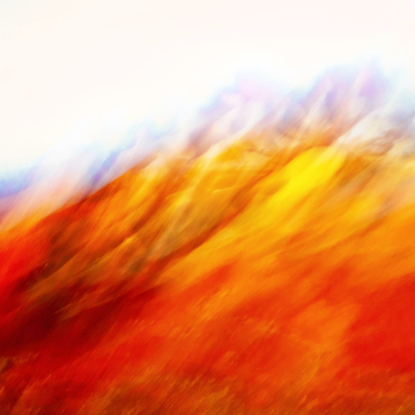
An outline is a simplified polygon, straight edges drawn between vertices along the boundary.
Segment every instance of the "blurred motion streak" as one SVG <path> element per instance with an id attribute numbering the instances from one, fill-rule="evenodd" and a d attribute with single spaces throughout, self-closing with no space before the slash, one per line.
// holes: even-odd
<path id="1" fill-rule="evenodd" d="M 24 170 L 10 170 L 0 181 L 0 414 L 109 414 L 293 414 L 298 415 L 415 414 L 415 151 L 415 100 L 374 62 L 355 66 L 334 67 L 321 73 L 311 88 L 285 90 L 266 77 L 247 71 L 188 118 L 169 120 L 163 127 L 150 120 L 129 126 L 115 148 L 88 144 L 73 154 L 55 146 Z"/>

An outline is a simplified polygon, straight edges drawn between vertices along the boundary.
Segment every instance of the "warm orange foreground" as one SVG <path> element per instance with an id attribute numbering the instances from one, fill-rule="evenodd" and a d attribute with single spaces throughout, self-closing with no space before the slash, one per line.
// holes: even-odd
<path id="1" fill-rule="evenodd" d="M 33 217 L 1 234 L 0 325 L 0 414 L 111 414 L 281 414 L 290 415 L 415 414 L 415 161 L 410 157 L 399 157 L 396 153 L 321 146 L 321 143 L 262 147 L 260 137 L 245 139 L 216 153 L 209 152 L 198 158 L 175 157 L 131 171 L 90 197 L 38 221 Z"/>

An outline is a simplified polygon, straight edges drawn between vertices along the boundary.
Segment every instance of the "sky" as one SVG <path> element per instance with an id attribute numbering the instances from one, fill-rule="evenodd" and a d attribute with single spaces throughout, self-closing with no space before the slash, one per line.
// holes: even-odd
<path id="1" fill-rule="evenodd" d="M 378 56 L 386 67 L 403 66 L 411 75 L 415 65 L 412 51 L 415 34 L 411 19 L 415 11 L 415 3 L 410 0 L 378 1 L 352 0 L 345 2 L 302 0 L 213 0 L 207 1 L 171 0 L 0 0 L 0 170 L 25 165 L 44 153 L 58 142 L 64 143 L 65 153 L 91 142 L 99 142 L 108 147 L 116 146 L 129 125 L 149 115 L 163 119 L 175 111 L 200 104 L 215 90 L 231 82 L 233 74 L 246 67 L 258 68 L 291 85 L 307 83 L 326 66 L 349 61 L 369 54 Z"/>

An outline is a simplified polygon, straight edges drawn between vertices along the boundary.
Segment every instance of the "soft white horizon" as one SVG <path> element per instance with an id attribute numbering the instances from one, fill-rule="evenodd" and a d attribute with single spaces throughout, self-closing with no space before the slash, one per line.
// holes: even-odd
<path id="1" fill-rule="evenodd" d="M 411 2 L 407 0 L 393 2 L 353 1 L 336 5 L 332 2 L 299 0 L 288 2 L 218 0 L 201 3 L 188 1 L 149 0 L 65 1 L 38 0 L 35 4 L 26 0 L 6 0 L 0 4 L 0 170 L 24 166 L 43 154 L 59 141 L 66 143 L 64 152 L 70 152 L 81 145 L 96 142 L 115 147 L 130 124 L 148 116 L 163 120 L 176 110 L 198 105 L 213 92 L 232 80 L 233 74 L 246 67 L 261 69 L 292 86 L 307 83 L 328 65 L 349 62 L 368 55 L 378 57 L 385 68 L 403 68 L 412 76 L 415 65 L 411 54 L 412 40 L 415 36 L 411 21 Z M 105 134 L 112 129 L 114 134 Z"/>

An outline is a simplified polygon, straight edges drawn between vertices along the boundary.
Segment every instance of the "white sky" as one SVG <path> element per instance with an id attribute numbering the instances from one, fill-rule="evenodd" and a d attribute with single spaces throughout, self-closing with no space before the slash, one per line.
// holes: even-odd
<path id="1" fill-rule="evenodd" d="M 386 64 L 394 63 L 414 69 L 412 19 L 415 14 L 415 1 L 407 0 L 368 1 L 260 0 L 212 0 L 206 1 L 176 0 L 0 0 L 0 167 L 21 165 L 42 154 L 59 139 L 65 137 L 74 147 L 85 140 L 106 139 L 103 132 L 109 127 L 107 114 L 114 112 L 113 128 L 122 127 L 148 113 L 163 109 L 165 97 L 182 95 L 187 99 L 198 99 L 209 94 L 235 69 L 247 64 L 263 67 L 292 83 L 304 82 L 324 65 L 353 59 L 368 51 L 378 53 Z M 128 118 L 116 117 L 126 109 Z M 304 74 L 297 71 L 305 66 L 309 68 Z"/>

